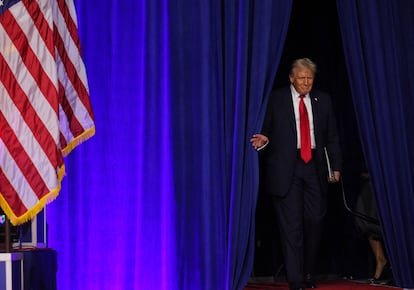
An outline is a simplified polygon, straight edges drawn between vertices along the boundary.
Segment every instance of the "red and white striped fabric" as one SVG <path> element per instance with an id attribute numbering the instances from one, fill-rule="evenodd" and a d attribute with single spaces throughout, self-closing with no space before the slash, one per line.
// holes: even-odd
<path id="1" fill-rule="evenodd" d="M 32 218 L 49 202 L 56 198 L 60 190 L 60 184 L 64 174 L 64 164 L 63 157 L 79 144 L 95 134 L 93 111 L 91 107 L 85 69 L 81 56 L 77 29 L 76 16 L 73 0 L 21 0 L 0 0 L 0 167 L 0 205 L 13 225 L 21 224 Z"/>

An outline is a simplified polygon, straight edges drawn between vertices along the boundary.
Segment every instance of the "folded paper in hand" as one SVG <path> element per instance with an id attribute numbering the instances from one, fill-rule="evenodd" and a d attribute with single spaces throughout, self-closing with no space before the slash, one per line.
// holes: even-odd
<path id="1" fill-rule="evenodd" d="M 328 172 L 328 176 L 329 178 L 333 178 L 334 176 L 333 171 L 331 166 L 329 157 L 326 147 L 324 147 L 325 156 L 327 164 Z"/>

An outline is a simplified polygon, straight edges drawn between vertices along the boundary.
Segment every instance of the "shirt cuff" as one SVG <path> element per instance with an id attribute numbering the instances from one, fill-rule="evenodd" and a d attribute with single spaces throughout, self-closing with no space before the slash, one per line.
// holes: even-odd
<path id="1" fill-rule="evenodd" d="M 258 151 L 259 151 L 265 148 L 269 143 L 269 138 L 264 145 L 256 149 Z"/>

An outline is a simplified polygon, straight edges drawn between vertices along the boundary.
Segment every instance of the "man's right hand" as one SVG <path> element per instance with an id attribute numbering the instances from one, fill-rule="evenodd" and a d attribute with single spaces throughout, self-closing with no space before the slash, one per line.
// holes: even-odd
<path id="1" fill-rule="evenodd" d="M 258 151 L 262 149 L 268 144 L 269 140 L 265 135 L 261 134 L 254 134 L 250 140 L 251 143 L 254 149 Z"/>

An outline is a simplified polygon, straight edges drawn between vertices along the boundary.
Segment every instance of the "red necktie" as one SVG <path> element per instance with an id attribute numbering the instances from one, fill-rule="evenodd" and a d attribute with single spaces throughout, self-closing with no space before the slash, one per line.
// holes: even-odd
<path id="1" fill-rule="evenodd" d="M 311 160 L 312 156 L 311 145 L 310 131 L 308 114 L 303 100 L 305 96 L 301 95 L 300 98 L 299 106 L 300 118 L 300 141 L 301 149 L 300 151 L 301 157 L 305 163 L 307 163 Z"/>

